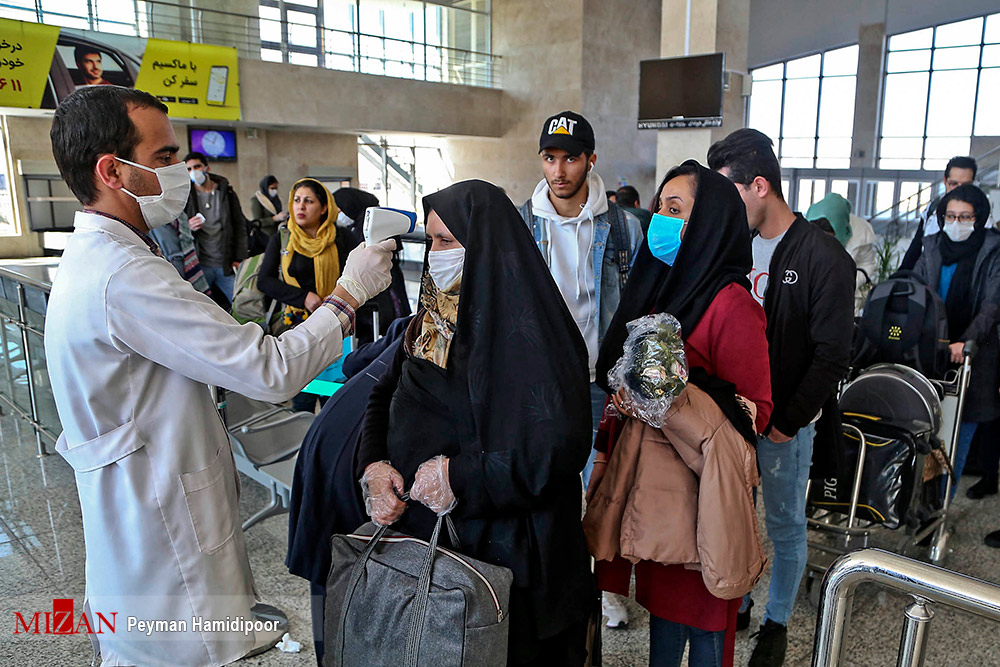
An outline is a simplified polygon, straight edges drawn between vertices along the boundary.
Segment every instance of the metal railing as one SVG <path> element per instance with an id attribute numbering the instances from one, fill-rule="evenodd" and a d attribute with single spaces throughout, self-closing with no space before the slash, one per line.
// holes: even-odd
<path id="1" fill-rule="evenodd" d="M 499 87 L 499 57 L 490 53 L 323 26 L 321 16 L 312 24 L 187 5 L 167 0 L 147 0 L 135 3 L 135 14 L 106 17 L 92 13 L 69 14 L 38 7 L 32 11 L 0 0 L 0 15 L 27 20 L 79 27 L 98 31 L 233 47 L 244 58 L 275 61 L 398 78 L 481 87 Z M 289 36 L 315 32 L 315 41 L 305 45 L 295 43 Z M 281 34 L 278 40 L 262 39 L 262 26 L 267 36 Z"/>
<path id="2" fill-rule="evenodd" d="M 909 594 L 913 599 L 904 610 L 904 622 L 897 665 L 901 667 L 920 667 L 924 662 L 929 625 L 933 617 L 932 603 L 942 604 L 1000 622 L 1000 586 L 895 554 L 877 549 L 866 549 L 842 556 L 829 569 L 824 579 L 814 643 L 813 667 L 837 667 L 844 662 L 844 642 L 847 632 L 847 621 L 856 589 L 862 584 L 871 583 Z"/>

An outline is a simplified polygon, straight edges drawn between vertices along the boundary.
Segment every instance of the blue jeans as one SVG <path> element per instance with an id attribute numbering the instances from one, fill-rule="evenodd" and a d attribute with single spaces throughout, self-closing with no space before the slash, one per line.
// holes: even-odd
<path id="1" fill-rule="evenodd" d="M 608 395 L 595 383 L 591 383 L 590 387 L 592 416 L 592 445 L 595 440 L 598 428 L 603 412 Z M 584 490 L 588 487 L 597 451 L 591 448 L 588 460 L 582 473 Z"/>
<path id="2" fill-rule="evenodd" d="M 970 422 L 962 421 L 960 427 L 959 437 L 956 448 L 956 453 L 954 469 L 955 477 L 951 492 L 951 497 L 954 498 L 970 449 L 973 438 L 979 424 L 976 422 Z M 945 482 L 942 480 L 941 494 L 943 498 L 944 493 Z"/>
<path id="3" fill-rule="evenodd" d="M 775 443 L 768 438 L 759 435 L 757 454 L 761 478 L 767 532 L 774 546 L 774 559 L 765 618 L 786 626 L 791 615 L 801 579 L 807 562 L 806 488 L 811 465 L 815 423 L 802 428 L 788 443 Z"/>
<path id="4" fill-rule="evenodd" d="M 208 283 L 211 288 L 220 290 L 231 303 L 233 298 L 235 279 L 235 274 L 224 275 L 224 269 L 220 267 L 207 267 L 202 265 L 202 271 Z"/>
<path id="5" fill-rule="evenodd" d="M 650 639 L 649 662 L 650 667 L 680 667 L 685 647 L 690 639 L 690 649 L 688 661 L 689 667 L 720 667 L 723 662 L 725 631 L 707 631 L 665 620 L 650 614 Z"/>

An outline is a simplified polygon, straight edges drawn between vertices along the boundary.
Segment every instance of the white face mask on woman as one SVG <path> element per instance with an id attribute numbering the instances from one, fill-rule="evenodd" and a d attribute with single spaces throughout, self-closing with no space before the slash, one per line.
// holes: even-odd
<path id="1" fill-rule="evenodd" d="M 278 196 L 278 189 L 275 187 L 271 187 L 273 188 L 269 188 L 268 193 L 270 197 L 275 198 Z"/>
<path id="2" fill-rule="evenodd" d="M 182 162 L 154 169 L 120 158 L 114 158 L 125 164 L 156 174 L 161 192 L 155 195 L 138 196 L 123 187 L 121 190 L 137 201 L 147 228 L 151 230 L 174 221 L 186 206 L 190 191 L 190 184 L 186 165 Z"/>
<path id="3" fill-rule="evenodd" d="M 448 289 L 461 277 L 464 268 L 465 254 L 465 247 L 446 250 L 428 252 L 428 271 L 436 286 L 442 290 Z"/>
<path id="4" fill-rule="evenodd" d="M 957 221 L 945 222 L 943 229 L 946 235 L 954 242 L 961 242 L 966 240 L 970 237 L 974 230 L 975 223 L 964 223 Z"/>

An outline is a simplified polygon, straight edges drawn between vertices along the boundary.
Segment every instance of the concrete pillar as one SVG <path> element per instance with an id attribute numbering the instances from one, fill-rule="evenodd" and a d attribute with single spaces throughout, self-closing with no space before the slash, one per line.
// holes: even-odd
<path id="1" fill-rule="evenodd" d="M 743 74 L 747 69 L 747 48 L 750 0 L 661 0 L 661 57 L 670 57 L 724 52 L 726 70 Z M 742 96 L 742 76 L 732 76 L 730 89 L 724 93 L 723 127 L 712 129 L 681 129 L 657 131 L 657 174 L 659 178 L 671 167 L 693 157 L 704 164 L 710 143 L 745 125 L 745 100 Z M 690 8 L 690 33 L 686 30 Z"/>
<path id="2" fill-rule="evenodd" d="M 859 32 L 859 54 L 853 138 L 850 167 L 855 168 L 875 168 L 879 130 L 878 123 L 881 116 L 880 110 L 884 72 L 886 39 L 884 23 L 861 25 Z"/>

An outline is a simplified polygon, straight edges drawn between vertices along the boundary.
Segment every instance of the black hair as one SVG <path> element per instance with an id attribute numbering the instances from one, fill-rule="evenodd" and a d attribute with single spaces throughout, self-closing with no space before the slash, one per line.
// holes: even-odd
<path id="1" fill-rule="evenodd" d="M 202 152 L 192 151 L 183 157 L 183 162 L 194 159 L 199 160 L 206 167 L 209 163 L 208 159 Z"/>
<path id="2" fill-rule="evenodd" d="M 616 197 L 616 191 L 614 190 L 606 190 L 606 196 L 609 200 L 612 197 Z"/>
<path id="3" fill-rule="evenodd" d="M 167 114 L 168 108 L 154 96 L 141 90 L 115 86 L 91 86 L 76 90 L 63 101 L 56 110 L 50 131 L 50 138 L 53 154 L 60 173 L 67 185 L 82 204 L 90 206 L 97 198 L 94 169 L 100 155 L 111 154 L 132 161 L 141 138 L 129 115 L 130 110 L 136 108 L 152 108 Z"/>
<path id="4" fill-rule="evenodd" d="M 84 57 L 89 54 L 96 54 L 101 55 L 100 49 L 94 47 L 83 45 L 79 45 L 74 50 L 74 58 L 77 65 L 79 66 Z"/>
<path id="5" fill-rule="evenodd" d="M 654 197 L 650 203 L 649 210 L 653 213 L 657 213 L 660 205 L 660 197 L 663 187 L 670 181 L 677 177 L 684 175 L 691 176 L 694 181 L 694 189 L 697 191 L 700 179 L 698 165 L 692 162 L 678 165 L 670 169 L 664 177 L 656 189 Z"/>
<path id="6" fill-rule="evenodd" d="M 640 200 L 638 192 L 634 186 L 626 185 L 619 188 L 616 192 L 616 204 L 634 207 L 638 207 Z"/>
<path id="7" fill-rule="evenodd" d="M 309 179 L 305 179 L 298 182 L 293 186 L 292 196 L 299 189 L 303 187 L 309 188 L 314 194 L 321 205 L 327 207 L 329 212 L 329 203 L 326 188 L 316 181 Z"/>
<path id="8" fill-rule="evenodd" d="M 781 174 L 780 165 L 773 151 L 773 141 L 760 131 L 748 128 L 744 128 L 733 132 L 725 138 L 711 146 L 707 156 L 709 168 L 716 171 L 728 166 L 730 180 L 748 187 L 757 176 L 763 177 L 769 184 L 771 189 L 780 199 L 784 200 L 781 184 Z"/>
<path id="9" fill-rule="evenodd" d="M 957 187 L 942 197 L 937 207 L 936 212 L 939 221 L 943 225 L 948 203 L 953 200 L 963 201 L 972 205 L 976 216 L 975 229 L 983 229 L 989 217 L 991 208 L 988 196 L 977 186 L 970 184 L 965 184 Z"/>
<path id="10" fill-rule="evenodd" d="M 978 169 L 977 161 L 973 158 L 968 156 L 955 156 L 948 161 L 944 174 L 944 178 L 947 179 L 952 168 L 965 169 L 972 169 L 973 179 L 975 179 Z"/>

